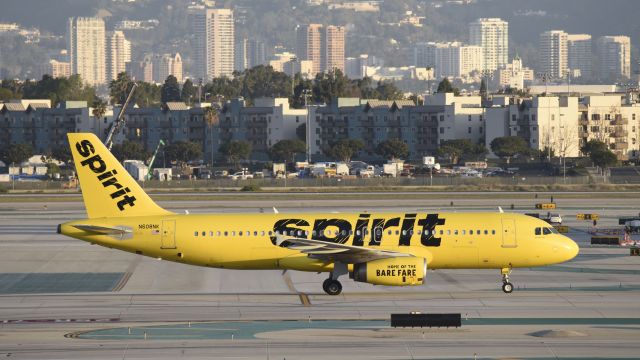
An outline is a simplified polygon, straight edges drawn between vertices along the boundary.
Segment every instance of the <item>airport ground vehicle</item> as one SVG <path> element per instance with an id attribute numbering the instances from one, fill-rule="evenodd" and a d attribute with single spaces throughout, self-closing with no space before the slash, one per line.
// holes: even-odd
<path id="1" fill-rule="evenodd" d="M 94 134 L 69 133 L 68 137 L 81 186 L 88 218 L 64 223 L 57 228 L 59 233 L 95 244 L 165 260 L 194 265 L 230 269 L 284 269 L 331 273 L 322 287 L 329 295 L 337 295 L 343 289 L 338 277 L 348 274 L 355 281 L 378 285 L 400 286 L 419 285 L 426 283 L 427 269 L 496 269 L 501 272 L 503 292 L 510 293 L 514 289 L 509 277 L 513 268 L 542 266 L 568 261 L 577 255 L 579 249 L 575 242 L 559 233 L 545 222 L 530 216 L 500 212 L 448 213 L 388 213 L 366 212 L 359 213 L 219 214 L 176 214 L 159 207 L 128 174 Z"/>

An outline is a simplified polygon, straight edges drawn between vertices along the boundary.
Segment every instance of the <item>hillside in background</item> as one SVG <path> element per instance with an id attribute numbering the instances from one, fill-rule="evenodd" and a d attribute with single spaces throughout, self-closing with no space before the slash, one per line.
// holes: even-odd
<path id="1" fill-rule="evenodd" d="M 479 17 L 500 17 L 510 22 L 511 52 L 520 54 L 526 65 L 536 67 L 536 50 L 539 33 L 552 29 L 562 29 L 572 33 L 589 33 L 595 36 L 621 34 L 631 36 L 634 47 L 633 54 L 636 59 L 640 32 L 637 15 L 640 11 L 640 1 L 634 0 L 481 0 L 469 5 L 443 4 L 439 1 L 385 0 L 379 13 L 357 13 L 345 10 L 331 11 L 325 6 L 309 6 L 305 0 L 227 0 L 218 2 L 219 6 L 234 8 L 237 21 L 236 34 L 264 41 L 269 46 L 279 44 L 292 48 L 296 24 L 312 22 L 348 25 L 347 56 L 354 56 L 363 53 L 379 56 L 389 65 L 408 65 L 411 59 L 411 49 L 414 42 L 456 40 L 467 41 L 467 24 Z M 191 52 L 190 35 L 186 7 L 191 1 L 179 0 L 138 0 L 133 3 L 109 0 L 58 0 L 54 2 L 39 0 L 4 0 L 0 17 L 1 22 L 16 22 L 26 27 L 39 27 L 41 31 L 59 35 L 64 35 L 67 17 L 103 15 L 110 30 L 117 21 L 124 19 L 136 20 L 159 19 L 160 25 L 154 31 L 129 31 L 127 35 L 134 43 L 134 59 L 146 52 L 180 51 L 187 60 Z M 426 17 L 423 27 L 396 24 L 403 18 L 406 11 Z M 44 53 L 33 49 L 27 49 L 30 54 Z M 59 41 L 50 46 L 61 46 Z M 1 49 L 6 54 L 8 49 Z"/>

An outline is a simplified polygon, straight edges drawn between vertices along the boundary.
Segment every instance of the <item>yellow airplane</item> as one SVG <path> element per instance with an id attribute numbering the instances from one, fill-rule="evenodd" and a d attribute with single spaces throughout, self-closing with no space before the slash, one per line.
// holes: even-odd
<path id="1" fill-rule="evenodd" d="M 490 213 L 373 213 L 346 214 L 324 213 L 264 214 L 178 214 L 162 209 L 148 196 L 95 135 L 84 133 L 69 133 L 68 137 L 87 212 L 88 219 L 67 222 L 58 226 L 58 233 L 96 244 L 154 258 L 200 266 L 230 269 L 284 269 L 331 273 L 322 285 L 325 292 L 333 296 L 342 292 L 342 286 L 337 278 L 348 273 L 353 280 L 378 285 L 422 285 L 428 269 L 500 269 L 505 294 L 514 291 L 509 276 L 513 268 L 542 266 L 564 262 L 576 257 L 579 250 L 575 242 L 559 233 L 544 221 L 524 215 L 500 212 Z"/>

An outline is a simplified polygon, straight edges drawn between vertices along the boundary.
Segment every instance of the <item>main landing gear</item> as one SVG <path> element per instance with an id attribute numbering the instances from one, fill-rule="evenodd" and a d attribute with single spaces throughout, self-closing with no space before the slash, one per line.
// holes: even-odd
<path id="1" fill-rule="evenodd" d="M 343 275 L 348 273 L 347 265 L 345 264 L 336 262 L 334 265 L 334 270 L 330 273 L 330 277 L 323 282 L 323 290 L 329 295 L 339 295 L 342 290 L 342 284 L 338 280 L 339 276 Z"/>
<path id="2" fill-rule="evenodd" d="M 507 293 L 507 294 L 512 292 L 513 290 L 513 285 L 510 281 L 509 276 L 511 272 L 511 268 L 502 268 L 501 270 L 503 286 L 502 287 L 503 292 Z"/>

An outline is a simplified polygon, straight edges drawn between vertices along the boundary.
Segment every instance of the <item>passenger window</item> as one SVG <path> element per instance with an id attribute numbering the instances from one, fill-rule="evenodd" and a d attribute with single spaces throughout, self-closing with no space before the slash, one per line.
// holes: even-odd
<path id="1" fill-rule="evenodd" d="M 231 234 L 231 236 L 235 236 L 235 231 L 232 231 Z"/>
<path id="2" fill-rule="evenodd" d="M 481 235 L 481 230 L 477 230 L 476 233 L 477 235 Z"/>
<path id="3" fill-rule="evenodd" d="M 406 230 L 402 230 L 402 235 L 406 235 Z"/>
<path id="4" fill-rule="evenodd" d="M 492 230 L 492 235 L 495 235 L 496 231 L 494 230 Z"/>
<path id="5" fill-rule="evenodd" d="M 228 236 L 228 231 L 224 231 L 224 235 L 225 237 Z"/>
<path id="6" fill-rule="evenodd" d="M 308 237 L 309 235 L 309 231 L 306 231 L 305 229 L 304 233 L 305 237 Z"/>
<path id="7" fill-rule="evenodd" d="M 472 235 L 473 235 L 473 230 L 469 230 L 469 234 Z"/>
<path id="8" fill-rule="evenodd" d="M 360 236 L 361 233 L 360 230 L 356 230 L 356 235 Z"/>
<path id="9" fill-rule="evenodd" d="M 202 231 L 202 236 L 206 236 L 206 231 Z"/>
<path id="10" fill-rule="evenodd" d="M 382 231 L 379 227 L 377 230 L 376 228 L 376 233 L 378 236 L 382 235 Z"/>
<path id="11" fill-rule="evenodd" d="M 265 235 L 265 231 L 261 231 L 261 236 L 264 236 Z"/>
<path id="12" fill-rule="evenodd" d="M 487 235 L 488 235 L 488 230 L 484 230 L 484 234 Z"/>
<path id="13" fill-rule="evenodd" d="M 458 235 L 458 230 L 454 230 L 454 235 Z"/>
<path id="14" fill-rule="evenodd" d="M 388 235 L 392 235 L 392 230 L 388 230 Z"/>
<path id="15" fill-rule="evenodd" d="M 254 236 L 258 236 L 258 232 L 256 231 L 254 231 Z"/>
<path id="16" fill-rule="evenodd" d="M 273 232 L 272 231 L 268 231 L 268 235 L 271 236 L 273 235 Z"/>
<path id="17" fill-rule="evenodd" d="M 541 229 L 542 228 L 539 227 L 535 228 L 535 235 L 541 235 Z"/>
<path id="18" fill-rule="evenodd" d="M 462 235 L 466 235 L 466 230 L 462 230 Z"/>
<path id="19" fill-rule="evenodd" d="M 409 232 L 410 236 L 413 236 L 414 234 L 414 230 L 410 230 Z"/>
<path id="20" fill-rule="evenodd" d="M 250 231 L 246 231 L 246 236 L 250 236 L 251 234 L 251 232 Z"/>
<path id="21" fill-rule="evenodd" d="M 197 238 L 198 234 L 198 231 L 195 231 L 194 233 L 194 237 L 195 235 Z"/>
<path id="22" fill-rule="evenodd" d="M 450 235 L 451 233 L 451 231 L 449 230 L 447 230 L 447 235 Z"/>
<path id="23" fill-rule="evenodd" d="M 397 235 L 399 235 L 400 234 L 399 230 L 396 230 L 395 233 Z"/>
<path id="24" fill-rule="evenodd" d="M 444 233 L 444 231 L 442 230 L 440 230 L 440 235 L 443 235 Z"/>
<path id="25" fill-rule="evenodd" d="M 422 234 L 422 230 L 418 230 L 416 231 L 417 235 L 421 235 Z"/>
<path id="26" fill-rule="evenodd" d="M 214 232 L 212 231 L 210 231 L 209 236 L 213 237 L 214 236 Z"/>
<path id="27" fill-rule="evenodd" d="M 240 237 L 241 236 L 243 235 L 243 231 L 240 231 L 238 232 Z"/>

